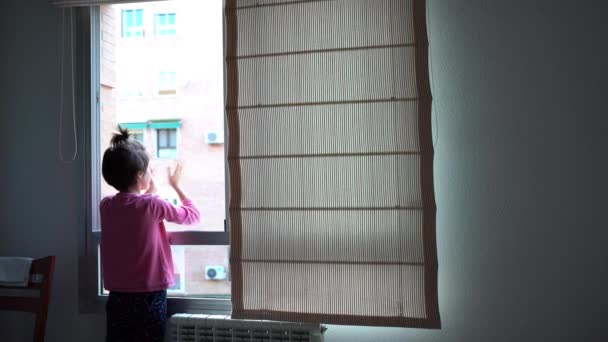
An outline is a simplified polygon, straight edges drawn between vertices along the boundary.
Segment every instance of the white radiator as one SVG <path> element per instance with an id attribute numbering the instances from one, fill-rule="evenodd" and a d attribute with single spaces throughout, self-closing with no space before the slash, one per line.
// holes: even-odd
<path id="1" fill-rule="evenodd" d="M 170 318 L 169 337 L 169 342 L 286 342 L 323 342 L 323 333 L 326 328 L 318 324 L 297 323 L 268 321 L 242 320 L 232 320 L 230 316 L 195 314 L 175 314 Z"/>

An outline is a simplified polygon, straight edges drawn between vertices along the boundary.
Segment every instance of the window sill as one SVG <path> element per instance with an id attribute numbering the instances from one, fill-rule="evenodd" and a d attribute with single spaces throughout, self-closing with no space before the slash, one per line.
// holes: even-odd
<path id="1" fill-rule="evenodd" d="M 168 316 L 178 313 L 203 314 L 226 315 L 230 315 L 232 310 L 231 301 L 229 298 L 219 298 L 171 297 L 167 297 L 167 308 Z M 94 300 L 84 305 L 81 304 L 79 312 L 81 314 L 105 314 L 105 306 L 107 301 L 108 295 L 98 295 Z"/>

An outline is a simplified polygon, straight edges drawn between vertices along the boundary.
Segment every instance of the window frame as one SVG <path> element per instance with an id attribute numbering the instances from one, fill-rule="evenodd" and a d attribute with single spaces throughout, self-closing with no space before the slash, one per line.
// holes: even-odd
<path id="1" fill-rule="evenodd" d="M 185 251 L 183 246 L 177 246 L 177 256 L 172 249 L 172 253 L 174 264 L 178 264 L 178 269 L 182 271 L 179 274 L 180 279 L 175 279 L 175 285 L 179 285 L 179 287 L 175 289 L 176 288 L 171 288 L 167 289 L 167 293 L 169 296 L 173 294 L 180 293 L 184 293 L 185 289 L 185 284 L 184 277 L 186 272 L 185 267 Z"/>
<path id="2" fill-rule="evenodd" d="M 177 72 L 173 70 L 162 70 L 158 72 L 157 85 L 157 90 L 156 94 L 159 96 L 176 95 L 177 93 Z"/>
<path id="3" fill-rule="evenodd" d="M 81 75 L 77 79 L 80 84 L 77 104 L 82 108 L 82 112 L 91 114 L 84 116 L 84 162 L 85 221 L 79 237 L 79 313 L 104 314 L 107 295 L 102 293 L 102 281 L 99 248 L 100 238 L 98 205 L 101 199 L 101 186 L 100 101 L 101 87 L 100 82 L 101 22 L 99 6 L 78 8 L 76 19 L 77 32 L 76 37 L 78 46 L 75 50 L 75 57 L 77 61 L 77 72 Z M 232 308 L 230 295 L 224 298 L 196 295 L 185 297 L 171 297 L 167 298 L 168 314 L 181 312 L 230 315 Z M 228 211 L 228 197 L 227 197 L 224 231 L 189 231 L 169 232 L 168 237 L 171 245 L 189 245 L 230 246 L 230 227 Z M 227 162 L 225 164 L 225 180 L 226 196 L 230 195 Z M 226 93 L 224 69 L 224 95 Z M 223 156 L 227 159 L 227 148 Z M 227 115 L 224 111 L 224 123 Z"/>
<path id="4" fill-rule="evenodd" d="M 154 14 L 154 33 L 156 37 L 173 37 L 177 35 L 177 16 L 175 12 L 160 12 Z M 169 24 L 169 18 L 170 14 L 174 16 L 175 20 L 174 24 Z M 159 19 L 164 16 L 165 22 L 163 25 L 160 25 Z M 173 30 L 173 33 L 170 33 L 170 30 Z"/>
<path id="5" fill-rule="evenodd" d="M 121 37 L 125 39 L 136 39 L 145 37 L 145 25 L 144 8 L 130 8 L 126 9 L 121 9 Z M 127 26 L 126 19 L 126 15 L 128 12 L 132 12 L 133 26 Z M 136 25 L 137 12 L 140 11 L 142 19 L 141 26 Z M 126 36 L 128 32 L 131 35 Z M 141 33 L 141 36 L 136 34 Z"/>
<path id="6" fill-rule="evenodd" d="M 139 142 L 144 145 L 145 145 L 146 141 L 146 137 L 145 130 L 140 130 L 142 131 L 130 131 L 131 135 L 133 138 L 135 140 Z M 140 140 L 134 137 L 137 136 L 141 136 L 141 140 Z"/>
<path id="7" fill-rule="evenodd" d="M 135 99 L 140 99 L 144 97 L 144 92 L 141 86 L 128 86 L 121 89 L 120 90 L 119 94 L 122 98 Z"/>
<path id="8" fill-rule="evenodd" d="M 157 129 L 157 148 L 161 149 L 177 149 L 177 128 L 161 128 Z M 158 134 L 162 132 L 166 132 L 168 134 L 164 137 L 167 139 L 165 139 L 163 147 L 161 147 L 161 141 L 160 134 Z M 171 134 L 175 135 L 174 139 L 171 139 Z M 170 144 L 172 140 L 174 140 L 174 144 Z"/>
<path id="9" fill-rule="evenodd" d="M 176 159 L 178 156 L 179 134 L 179 128 L 156 128 L 155 130 L 156 140 L 155 138 L 156 143 L 155 147 L 156 151 L 156 157 L 160 159 Z M 166 139 L 169 147 L 160 147 L 160 131 L 166 131 L 167 133 Z M 174 150 L 174 155 L 169 157 L 160 155 L 161 150 Z M 170 146 L 171 139 L 169 133 L 174 131 L 175 137 L 175 146 Z"/>

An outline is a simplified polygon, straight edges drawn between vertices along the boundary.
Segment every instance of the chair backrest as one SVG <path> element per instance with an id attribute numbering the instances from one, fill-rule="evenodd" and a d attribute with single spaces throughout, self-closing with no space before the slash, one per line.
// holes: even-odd
<path id="1" fill-rule="evenodd" d="M 43 342 L 45 333 L 48 310 L 55 265 L 55 256 L 48 256 L 43 258 L 33 260 L 30 272 L 30 279 L 27 287 L 0 286 L 0 289 L 33 290 L 39 291 L 39 297 L 6 296 L 0 295 L 0 310 L 29 312 L 36 314 L 36 320 L 34 334 L 34 342 Z"/>

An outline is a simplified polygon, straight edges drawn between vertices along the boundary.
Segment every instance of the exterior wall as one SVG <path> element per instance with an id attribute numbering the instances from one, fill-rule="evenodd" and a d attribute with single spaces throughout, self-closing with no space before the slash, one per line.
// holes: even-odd
<path id="1" fill-rule="evenodd" d="M 100 65 L 101 63 L 100 78 L 101 84 L 100 91 L 101 131 L 100 137 L 101 143 L 101 158 L 105 149 L 109 144 L 111 137 L 111 132 L 114 132 L 118 123 L 117 118 L 117 106 L 118 106 L 116 93 L 117 79 L 116 60 L 117 38 L 119 32 L 116 31 L 116 24 L 119 14 L 116 8 L 109 6 L 101 6 L 100 10 L 101 20 L 101 48 Z M 110 194 L 116 191 L 106 183 L 102 181 L 102 194 Z"/>

